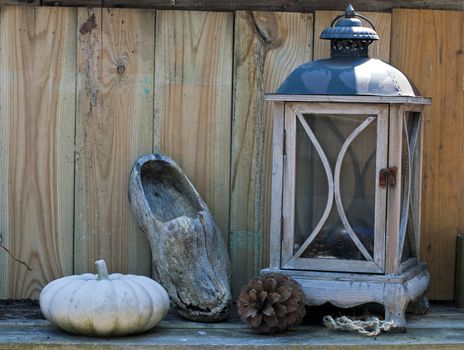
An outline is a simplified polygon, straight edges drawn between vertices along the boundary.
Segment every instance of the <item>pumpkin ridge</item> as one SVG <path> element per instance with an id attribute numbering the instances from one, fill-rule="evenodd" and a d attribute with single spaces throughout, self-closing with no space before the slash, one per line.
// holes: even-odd
<path id="1" fill-rule="evenodd" d="M 50 306 L 51 308 L 51 301 L 54 300 L 55 295 L 60 289 L 61 284 L 63 284 L 64 280 L 55 280 L 43 288 L 43 289 L 39 297 L 41 310 L 44 316 L 48 319 L 51 315 Z"/>
<path id="2" fill-rule="evenodd" d="M 122 279 L 122 278 L 118 280 L 123 284 L 127 285 L 132 294 L 130 297 L 130 299 L 138 301 L 136 303 L 138 309 L 137 310 L 137 316 L 138 320 L 137 321 L 137 325 L 136 329 L 139 329 L 142 322 L 142 319 L 143 311 L 139 296 L 132 284 L 133 281 L 130 279 Z M 151 305 L 151 296 L 149 299 Z"/>
<path id="3" fill-rule="evenodd" d="M 81 287 L 82 283 L 86 282 L 83 280 L 76 279 L 76 285 L 72 290 L 72 292 L 67 294 L 68 300 L 67 312 L 65 314 L 66 319 L 68 324 L 69 332 L 74 333 L 78 332 L 72 323 L 71 318 L 70 320 L 70 315 L 72 315 L 72 310 L 70 310 L 74 305 L 70 300 L 70 295 L 72 299 L 72 297 L 75 293 L 77 289 Z M 64 292 L 67 292 L 67 289 L 63 289 Z"/>
<path id="4" fill-rule="evenodd" d="M 121 308 L 120 305 L 120 301 L 118 297 L 116 297 L 116 310 L 115 312 L 116 318 L 112 333 L 112 335 L 118 334 L 121 325 L 120 318 L 120 312 Z M 108 279 L 110 285 L 112 290 L 112 295 L 118 295 L 118 291 L 115 286 L 113 281 Z"/>
<path id="5" fill-rule="evenodd" d="M 91 316 L 91 312 L 85 302 L 85 297 L 91 294 L 94 288 L 94 284 L 96 283 L 96 279 L 88 280 L 83 279 L 81 286 L 72 293 L 75 295 L 74 303 L 72 305 L 76 308 L 78 308 L 79 304 L 84 304 L 85 308 L 82 312 L 85 316 L 87 322 L 71 317 L 70 322 L 75 329 L 77 330 L 76 333 L 81 333 L 83 329 L 93 331 L 94 329 Z M 84 298 L 84 302 L 81 302 L 83 296 Z M 73 311 L 72 315 L 75 315 Z"/>
<path id="6" fill-rule="evenodd" d="M 142 292 L 143 292 L 150 303 L 150 312 L 147 319 L 141 328 L 143 329 L 139 332 L 141 333 L 151 328 L 150 326 L 155 316 L 154 309 L 155 311 L 154 302 L 150 293 L 148 292 L 146 287 L 137 280 L 136 276 L 132 277 L 132 275 L 128 275 L 129 279 L 132 282 L 137 285 Z M 142 312 L 139 307 L 139 313 L 142 314 Z"/>
<path id="7" fill-rule="evenodd" d="M 154 279 L 146 277 L 147 276 L 137 276 L 137 281 L 143 285 L 153 286 L 153 289 L 158 293 L 162 300 L 165 306 L 163 309 L 163 319 L 165 315 L 166 316 L 170 308 L 171 302 L 170 298 L 167 291 L 161 283 Z"/>
<path id="8" fill-rule="evenodd" d="M 111 310 L 112 308 L 108 306 L 107 298 L 104 297 L 108 294 L 107 289 L 112 289 L 112 283 L 109 279 L 99 280 L 95 280 L 95 288 L 94 288 L 91 296 L 89 296 L 91 305 L 92 324 L 95 331 L 94 334 L 98 336 L 107 335 L 112 335 L 114 332 L 115 325 L 117 321 L 113 314 Z M 111 326 L 105 325 L 103 320 L 103 329 L 102 326 L 102 320 L 106 319 L 110 319 L 114 320 Z"/>

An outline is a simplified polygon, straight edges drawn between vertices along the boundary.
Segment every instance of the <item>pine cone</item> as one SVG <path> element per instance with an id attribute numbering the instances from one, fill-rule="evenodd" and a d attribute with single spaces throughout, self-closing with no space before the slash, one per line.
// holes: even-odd
<path id="1" fill-rule="evenodd" d="M 260 277 L 255 277 L 246 285 L 242 287 L 240 295 L 237 301 L 238 311 L 242 320 L 255 331 L 261 333 L 275 333 L 282 332 L 293 326 L 300 324 L 306 312 L 305 307 L 305 296 L 299 284 L 294 280 L 286 275 L 274 273 L 270 273 Z"/>

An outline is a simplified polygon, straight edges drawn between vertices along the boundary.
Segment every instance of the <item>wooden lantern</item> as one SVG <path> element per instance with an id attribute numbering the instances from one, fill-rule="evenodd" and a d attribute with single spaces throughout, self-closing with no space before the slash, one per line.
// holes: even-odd
<path id="1" fill-rule="evenodd" d="M 398 326 L 405 326 L 404 313 L 409 302 L 415 303 L 415 310 L 425 312 L 429 306 L 425 294 L 429 281 L 429 274 L 425 264 L 419 262 L 422 133 L 422 107 L 432 102 L 428 99 L 421 97 L 409 80 L 397 69 L 381 61 L 368 57 L 368 45 L 378 38 L 374 28 L 365 28 L 350 5 L 344 15 L 337 17 L 331 26 L 322 32 L 321 39 L 331 39 L 332 58 L 307 63 L 299 67 L 288 77 L 275 94 L 267 94 L 266 99 L 274 103 L 272 195 L 270 245 L 270 267 L 262 272 L 278 272 L 290 275 L 302 285 L 309 305 L 318 305 L 328 302 L 340 307 L 351 307 L 366 303 L 375 302 L 385 305 L 385 318 L 396 322 Z"/>

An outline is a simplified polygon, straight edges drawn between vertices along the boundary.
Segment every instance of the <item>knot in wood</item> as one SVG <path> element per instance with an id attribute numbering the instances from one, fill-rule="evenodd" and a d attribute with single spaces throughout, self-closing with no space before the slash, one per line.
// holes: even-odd
<path id="1" fill-rule="evenodd" d="M 118 74 L 122 74 L 124 73 L 126 68 L 123 64 L 119 64 L 117 67 L 117 72 Z"/>

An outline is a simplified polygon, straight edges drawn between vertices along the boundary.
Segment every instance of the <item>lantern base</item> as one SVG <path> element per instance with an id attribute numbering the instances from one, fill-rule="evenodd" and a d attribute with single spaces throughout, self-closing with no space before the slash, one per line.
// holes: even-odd
<path id="1" fill-rule="evenodd" d="M 395 322 L 398 327 L 402 327 L 406 325 L 405 313 L 408 306 L 410 311 L 419 310 L 422 314 L 428 310 L 428 302 L 425 296 L 429 283 L 430 276 L 425 263 L 418 263 L 397 274 L 380 275 L 362 274 L 350 274 L 342 273 L 276 269 L 272 268 L 261 270 L 261 275 L 269 272 L 286 274 L 301 284 L 306 297 L 306 305 L 311 306 L 321 305 L 328 302 L 338 307 L 349 308 L 368 303 L 378 303 L 385 306 L 385 320 Z"/>

